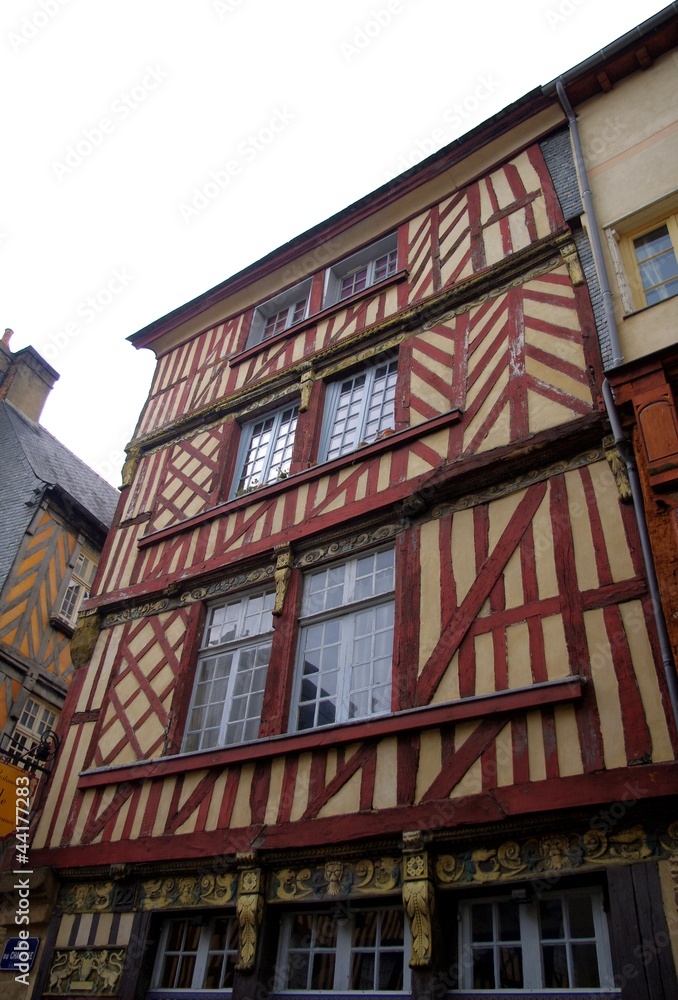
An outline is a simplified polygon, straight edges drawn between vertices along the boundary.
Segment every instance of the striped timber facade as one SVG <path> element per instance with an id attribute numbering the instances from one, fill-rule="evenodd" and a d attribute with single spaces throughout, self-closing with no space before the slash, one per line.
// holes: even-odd
<path id="1" fill-rule="evenodd" d="M 544 974 L 551 997 L 667 997 L 674 968 L 670 936 L 677 926 L 670 866 L 678 845 L 676 739 L 635 517 L 601 403 L 602 363 L 576 219 L 566 220 L 543 149 L 565 124 L 556 104 L 532 95 L 458 148 L 446 151 L 131 339 L 157 352 L 157 373 L 129 452 L 121 500 L 94 596 L 79 625 L 91 657 L 71 686 L 59 762 L 34 835 L 33 864 L 53 867 L 61 887 L 34 993 L 41 996 L 200 997 L 194 976 L 204 945 L 171 944 L 174 934 L 232 919 L 235 972 L 212 996 L 311 995 L 320 980 L 288 980 L 316 945 L 294 943 L 296 914 L 307 922 L 379 911 L 403 920 L 408 979 L 394 988 L 402 995 L 467 997 L 483 987 L 504 998 L 525 995 L 529 933 L 512 945 L 526 972 L 501 966 L 506 948 L 476 935 L 473 905 L 496 914 L 536 912 L 552 900 L 595 899 L 596 934 L 577 938 L 572 915 L 567 948 L 599 949 L 595 971 Z M 324 725 L 297 725 L 299 642 L 306 580 L 383 551 L 394 553 L 393 646 L 388 709 Z M 202 637 L 210 610 L 263 590 L 272 594 L 274 620 L 258 727 L 254 738 L 185 750 Z M 385 360 L 397 364 L 391 423 L 337 458 L 322 458 L 323 418 L 333 386 Z M 279 477 L 237 491 L 243 436 L 251 422 L 293 405 L 298 413 L 288 469 Z M 390 274 L 330 306 L 323 300 L 327 269 L 394 233 L 398 261 Z M 266 339 L 251 343 L 257 308 L 303 281 L 308 290 L 307 316 Z M 166 978 L 184 960 L 190 951 L 193 973 Z M 649 932 L 655 949 L 644 964 Z M 482 966 L 491 951 L 499 966 Z"/>

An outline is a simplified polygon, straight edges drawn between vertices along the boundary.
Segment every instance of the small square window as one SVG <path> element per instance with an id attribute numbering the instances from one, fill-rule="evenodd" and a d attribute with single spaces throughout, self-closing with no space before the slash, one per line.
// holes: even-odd
<path id="1" fill-rule="evenodd" d="M 311 286 L 311 278 L 301 283 L 262 304 L 255 309 L 250 334 L 248 341 L 248 346 L 252 346 L 268 339 L 290 328 L 305 319 L 307 315 Z"/>
<path id="2" fill-rule="evenodd" d="M 174 919 L 166 921 L 162 928 L 153 979 L 153 988 L 168 990 L 211 990 L 232 989 L 238 953 L 238 925 L 236 917 L 220 915 L 209 920 L 192 917 Z"/>
<path id="3" fill-rule="evenodd" d="M 675 247 L 672 241 L 668 226 L 664 224 L 633 240 L 634 251 L 647 306 L 678 294 L 678 264 Z"/>
<path id="4" fill-rule="evenodd" d="M 20 716 L 16 724 L 12 737 L 14 744 L 23 750 L 27 750 L 37 745 L 47 730 L 54 730 L 58 717 L 58 713 L 44 702 L 30 696 L 25 702 Z"/>
<path id="5" fill-rule="evenodd" d="M 289 475 L 299 407 L 295 404 L 245 423 L 242 428 L 241 442 L 236 464 L 236 471 L 231 496 L 237 497 L 250 492 L 260 487 L 285 478 Z"/>
<path id="6" fill-rule="evenodd" d="M 326 307 L 350 297 L 395 274 L 397 270 L 397 234 L 394 233 L 352 256 L 332 266 L 327 273 L 324 306 Z"/>
<path id="7" fill-rule="evenodd" d="M 89 596 L 90 590 L 97 568 L 97 560 L 90 554 L 82 550 L 77 559 L 67 586 L 56 613 L 56 617 L 70 625 L 75 625 L 80 607 Z"/>

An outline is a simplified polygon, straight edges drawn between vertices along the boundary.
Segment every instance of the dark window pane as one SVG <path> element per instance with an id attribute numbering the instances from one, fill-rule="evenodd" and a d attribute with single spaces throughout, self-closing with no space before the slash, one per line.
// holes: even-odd
<path id="1" fill-rule="evenodd" d="M 335 948 L 337 939 L 337 924 L 335 918 L 330 915 L 321 915 L 317 916 L 316 931 L 316 947 L 328 947 Z"/>
<path id="2" fill-rule="evenodd" d="M 403 990 L 403 970 L 404 960 L 402 952 L 381 953 L 379 964 L 379 981 L 376 987 L 381 990 Z"/>
<path id="3" fill-rule="evenodd" d="M 158 984 L 160 987 L 171 988 L 175 986 L 175 979 L 177 972 L 179 960 L 178 956 L 168 956 L 165 959 L 161 976 Z"/>
<path id="4" fill-rule="evenodd" d="M 492 908 L 491 904 L 476 904 L 472 906 L 472 938 L 473 942 L 489 941 L 493 940 Z"/>
<path id="5" fill-rule="evenodd" d="M 192 984 L 193 973 L 195 965 L 195 956 L 191 955 L 192 956 L 184 956 L 181 962 L 181 967 L 179 972 L 178 981 L 174 984 L 178 988 L 190 988 Z"/>
<path id="6" fill-rule="evenodd" d="M 373 990 L 375 987 L 374 979 L 375 973 L 374 963 L 375 959 L 374 953 L 365 953 L 359 952 L 353 954 L 351 966 L 351 976 L 350 989 L 355 990 Z"/>
<path id="7" fill-rule="evenodd" d="M 352 944 L 354 948 L 361 947 L 374 947 L 376 943 L 376 935 L 378 914 L 374 911 L 356 911 L 354 916 L 353 929 L 353 937 Z"/>
<path id="8" fill-rule="evenodd" d="M 312 929 L 312 924 L 313 918 L 311 914 L 296 914 L 293 918 L 290 941 L 290 948 L 309 948 L 311 943 Z"/>
<path id="9" fill-rule="evenodd" d="M 587 896 L 576 896 L 568 899 L 568 904 L 570 927 L 570 936 L 574 938 L 595 938 L 595 932 L 592 908 L 591 898 Z"/>
<path id="10" fill-rule="evenodd" d="M 478 948 L 473 950 L 473 989 L 495 989 L 494 963 L 494 953 L 493 949 L 480 949 Z"/>
<path id="11" fill-rule="evenodd" d="M 499 904 L 499 939 L 503 941 L 520 941 L 520 921 L 518 903 L 507 903 Z"/>
<path id="12" fill-rule="evenodd" d="M 595 943 L 572 945 L 573 986 L 581 988 L 596 988 L 600 986 L 600 982 L 597 958 L 597 951 Z"/>
<path id="13" fill-rule="evenodd" d="M 570 987 L 569 981 L 567 963 L 566 949 L 565 945 L 543 945 L 542 948 L 544 979 L 544 987 L 547 988 L 561 989 Z"/>
<path id="14" fill-rule="evenodd" d="M 540 900 L 541 937 L 544 939 L 559 939 L 564 937 L 564 931 L 562 907 L 562 900 L 558 899 Z"/>
<path id="15" fill-rule="evenodd" d="M 519 947 L 503 947 L 499 949 L 499 967 L 500 987 L 519 989 L 523 987 L 522 954 L 522 949 Z"/>
<path id="16" fill-rule="evenodd" d="M 286 988 L 292 990 L 296 989 L 305 991 L 308 987 L 307 978 L 308 978 L 309 958 L 308 953 L 300 952 L 291 952 L 288 956 L 288 964 Z"/>
<path id="17" fill-rule="evenodd" d="M 335 957 L 334 953 L 322 953 L 314 955 L 313 961 L 312 972 L 311 989 L 318 990 L 332 990 L 334 987 L 334 977 Z"/>
<path id="18" fill-rule="evenodd" d="M 391 946 L 402 946 L 404 938 L 404 916 L 402 910 L 393 909 L 383 911 L 382 915 L 381 938 L 381 944 L 386 947 Z"/>

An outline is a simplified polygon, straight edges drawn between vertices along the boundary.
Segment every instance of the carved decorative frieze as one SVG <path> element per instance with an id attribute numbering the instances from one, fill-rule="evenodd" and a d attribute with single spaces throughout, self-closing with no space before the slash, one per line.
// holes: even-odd
<path id="1" fill-rule="evenodd" d="M 223 906 L 235 900 L 238 878 L 236 872 L 219 874 L 206 874 L 173 878 L 162 878 L 145 881 L 141 884 L 138 907 L 142 910 L 150 910 L 185 907 L 210 906 Z"/>
<path id="2" fill-rule="evenodd" d="M 110 627 L 173 610 L 178 607 L 184 607 L 196 602 L 214 598 L 227 593 L 257 584 L 269 582 L 274 579 L 275 567 L 272 563 L 265 566 L 256 568 L 248 572 L 230 575 L 219 580 L 150 601 L 107 614 L 103 621 L 102 627 Z"/>
<path id="3" fill-rule="evenodd" d="M 319 900 L 330 900 L 338 898 L 373 896 L 397 891 L 402 884 L 400 859 L 393 857 L 384 857 L 376 861 L 365 859 L 355 862 L 339 860 L 332 860 L 323 865 L 295 869 L 285 868 L 273 872 L 270 879 L 267 897 L 272 902 L 308 899 Z"/>
<path id="4" fill-rule="evenodd" d="M 66 913 L 100 912 L 112 909 L 112 902 L 116 883 L 112 881 L 107 882 L 78 884 L 63 887 L 59 893 L 58 908 L 61 912 Z"/>
<path id="5" fill-rule="evenodd" d="M 478 884 L 494 883 L 522 878 L 529 879 L 559 876 L 567 872 L 580 870 L 592 865 L 610 865 L 641 862 L 678 849 L 678 823 L 673 823 L 665 835 L 649 834 L 639 825 L 617 830 L 588 829 L 583 833 L 555 833 L 529 839 L 523 842 L 507 841 L 495 847 L 481 846 L 462 853 L 439 856 L 436 866 L 436 881 L 442 886 L 473 883 Z"/>
<path id="6" fill-rule="evenodd" d="M 364 548 L 368 548 L 392 540 L 402 529 L 402 525 L 394 523 L 385 525 L 378 525 L 356 534 L 333 540 L 324 545 L 306 551 L 300 554 L 295 561 L 295 565 L 300 568 L 307 567 L 331 558 Z"/>
<path id="7" fill-rule="evenodd" d="M 114 996 L 118 994 L 125 961 L 126 948 L 75 948 L 67 950 L 54 950 L 44 995 L 79 995 Z"/>

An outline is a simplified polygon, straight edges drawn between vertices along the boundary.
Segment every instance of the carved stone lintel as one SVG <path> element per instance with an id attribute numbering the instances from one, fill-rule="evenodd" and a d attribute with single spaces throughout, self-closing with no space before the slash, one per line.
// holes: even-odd
<path id="1" fill-rule="evenodd" d="M 361 898 L 378 896 L 397 892 L 401 884 L 401 865 L 398 857 L 383 857 L 376 860 L 364 859 L 353 861 L 336 859 L 314 867 L 284 868 L 273 872 L 268 886 L 268 900 L 274 902 L 308 900 L 330 900 L 338 898 Z"/>
<path id="2" fill-rule="evenodd" d="M 584 284 L 585 280 L 582 268 L 574 244 L 569 244 L 561 248 L 561 255 L 568 269 L 568 272 L 573 285 L 578 286 Z"/>
<path id="3" fill-rule="evenodd" d="M 427 852 L 421 848 L 422 838 L 420 833 L 418 831 L 404 835 L 403 869 L 403 885 L 402 890 L 403 902 L 411 933 L 411 954 L 410 967 L 418 969 L 430 967 L 432 959 L 432 918 L 435 906 L 435 890 L 429 875 L 429 861 Z"/>
<path id="4" fill-rule="evenodd" d="M 236 967 L 238 971 L 249 972 L 254 970 L 258 937 L 258 931 L 263 917 L 264 907 L 263 879 L 261 869 L 257 867 L 245 867 L 239 873 L 238 896 L 236 902 L 236 910 L 239 926 L 239 953 Z"/>
<path id="5" fill-rule="evenodd" d="M 282 613 L 287 589 L 292 571 L 292 553 L 289 544 L 276 548 L 277 558 L 274 576 L 275 582 L 275 602 L 273 610 L 273 614 L 278 616 Z"/>
<path id="6" fill-rule="evenodd" d="M 314 371 L 310 368 L 301 374 L 300 381 L 300 395 L 299 412 L 306 412 L 309 406 L 311 393 L 315 378 Z"/>

